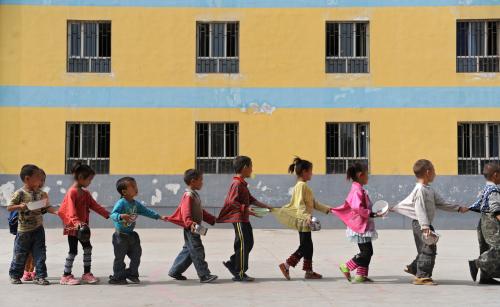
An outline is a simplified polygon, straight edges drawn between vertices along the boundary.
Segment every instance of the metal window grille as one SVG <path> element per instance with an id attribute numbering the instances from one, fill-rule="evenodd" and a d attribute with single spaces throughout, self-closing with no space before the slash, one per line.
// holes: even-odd
<path id="1" fill-rule="evenodd" d="M 68 21 L 68 45 L 67 72 L 84 72 L 107 73 L 111 72 L 111 22 L 107 21 Z"/>
<path id="2" fill-rule="evenodd" d="M 196 73 L 239 73 L 239 22 L 197 22 L 197 50 Z"/>
<path id="3" fill-rule="evenodd" d="M 458 21 L 456 31 L 457 51 L 457 72 L 499 72 L 500 66 L 500 21 L 482 20 L 484 21 Z"/>
<path id="4" fill-rule="evenodd" d="M 368 26 L 368 22 L 326 22 L 326 73 L 369 73 L 369 50 L 368 45 L 369 41 Z"/>
<path id="5" fill-rule="evenodd" d="M 500 123 L 458 123 L 458 175 L 477 175 L 482 173 L 485 164 L 489 162 L 500 162 Z"/>
<path id="6" fill-rule="evenodd" d="M 86 163 L 94 169 L 97 174 L 109 174 L 110 148 L 110 123 L 67 123 L 66 128 L 66 164 L 65 171 L 67 174 L 71 174 L 71 169 L 76 162 L 79 161 Z"/>
<path id="7" fill-rule="evenodd" d="M 368 164 L 369 160 L 369 123 L 327 123 L 326 126 L 326 167 L 327 173 L 339 173 L 344 174 L 351 163 L 362 162 Z"/>
<path id="8" fill-rule="evenodd" d="M 233 173 L 233 160 L 238 154 L 238 123 L 196 123 L 196 165 L 197 169 L 201 170 L 205 173 L 213 173 L 217 174 L 228 173 Z"/>

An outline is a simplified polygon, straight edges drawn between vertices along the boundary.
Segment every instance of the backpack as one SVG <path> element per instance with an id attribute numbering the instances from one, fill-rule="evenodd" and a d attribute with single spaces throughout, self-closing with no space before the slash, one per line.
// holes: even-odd
<path id="1" fill-rule="evenodd" d="M 8 221 L 10 233 L 14 235 L 17 235 L 18 223 L 18 218 L 19 214 L 17 210 L 13 211 L 11 211 L 8 217 Z"/>

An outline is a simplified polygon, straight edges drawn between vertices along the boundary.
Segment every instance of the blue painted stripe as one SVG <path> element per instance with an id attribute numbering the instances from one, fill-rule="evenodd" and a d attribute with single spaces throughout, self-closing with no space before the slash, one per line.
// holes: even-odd
<path id="1" fill-rule="evenodd" d="M 488 108 L 500 107 L 500 87 L 394 87 L 372 88 L 221 88 L 197 87 L 193 88 L 185 87 L 178 88 L 162 87 L 56 87 L 34 86 L 0 86 L 0 107 L 16 106 L 25 107 L 75 107 L 88 108 L 92 107 L 115 108 L 243 108 L 251 107 L 254 102 L 261 106 L 265 104 L 278 108 L 438 108 L 471 108 L 475 107 Z"/>
<path id="2" fill-rule="evenodd" d="M 342 7 L 389 7 L 438 6 L 474 6 L 499 5 L 499 0 L 393 0 L 0 0 L 0 5 L 10 4 L 15 5 L 32 5 L 55 6 L 108 6 L 131 7 L 191 7 L 214 8 L 218 7 L 227 8 L 315 8 Z"/>

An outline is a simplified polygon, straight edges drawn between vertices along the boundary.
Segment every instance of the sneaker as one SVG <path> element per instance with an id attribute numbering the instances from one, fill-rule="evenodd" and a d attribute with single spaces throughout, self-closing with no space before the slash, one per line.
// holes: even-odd
<path id="1" fill-rule="evenodd" d="M 217 280 L 218 276 L 209 274 L 207 275 L 206 275 L 200 278 L 200 283 L 210 283 L 216 280 Z"/>
<path id="2" fill-rule="evenodd" d="M 185 275 L 179 274 L 174 274 L 176 275 L 169 273 L 168 275 L 173 278 L 177 280 L 183 281 L 188 279 L 186 278 L 188 277 L 183 276 Z"/>
<path id="3" fill-rule="evenodd" d="M 373 280 L 365 276 L 362 276 L 359 275 L 355 276 L 355 277 L 352 282 L 354 283 L 358 283 L 373 282 Z"/>
<path id="4" fill-rule="evenodd" d="M 349 268 L 344 264 L 340 264 L 342 265 L 339 265 L 339 268 L 342 273 L 350 283 L 351 281 L 351 276 Z"/>
<path id="5" fill-rule="evenodd" d="M 286 280 L 290 280 L 291 278 L 290 279 L 289 269 L 287 268 L 286 267 L 285 263 L 281 263 L 279 266 L 279 268 L 284 276 Z"/>
<path id="6" fill-rule="evenodd" d="M 36 277 L 36 272 L 31 272 L 31 278 L 34 280 Z"/>
<path id="7" fill-rule="evenodd" d="M 127 280 L 125 279 L 117 279 L 113 276 L 111 275 L 110 274 L 108 283 L 114 285 L 124 285 L 128 284 Z"/>
<path id="8" fill-rule="evenodd" d="M 22 276 L 22 281 L 33 281 L 34 279 L 34 274 L 33 276 L 32 272 L 24 271 L 23 278 Z"/>
<path id="9" fill-rule="evenodd" d="M 49 285 L 50 283 L 47 279 L 43 278 L 39 277 L 41 278 L 36 278 L 34 281 L 35 284 L 40 285 Z"/>
<path id="10" fill-rule="evenodd" d="M 130 283 L 134 284 L 138 284 L 140 283 L 140 279 L 138 277 L 134 276 L 129 276 L 126 278 Z"/>
<path id="11" fill-rule="evenodd" d="M 86 273 L 82 275 L 81 279 L 82 283 L 91 284 L 95 284 L 99 282 L 100 281 L 99 278 L 95 277 L 94 276 L 92 273 Z"/>
<path id="12" fill-rule="evenodd" d="M 475 282 L 477 278 L 478 270 L 477 264 L 476 264 L 475 260 L 470 260 L 468 261 L 470 273 L 473 281 Z"/>
<path id="13" fill-rule="evenodd" d="M 305 279 L 322 279 L 322 275 L 318 273 L 311 271 L 305 273 Z"/>
<path id="14" fill-rule="evenodd" d="M 80 283 L 81 282 L 72 275 L 67 275 L 65 276 L 63 275 L 60 280 L 60 284 L 63 285 L 79 285 Z"/>
<path id="15" fill-rule="evenodd" d="M 10 283 L 13 284 L 22 284 L 22 282 L 20 278 L 12 277 L 10 277 Z"/>
<path id="16" fill-rule="evenodd" d="M 413 282 L 414 285 L 437 285 L 437 283 L 432 280 L 434 279 L 430 278 L 418 278 L 417 276 Z"/>
<path id="17" fill-rule="evenodd" d="M 251 282 L 255 281 L 255 278 L 251 277 L 246 274 L 244 274 L 243 277 L 236 276 L 232 278 L 233 281 L 240 282 Z"/>
<path id="18" fill-rule="evenodd" d="M 230 262 L 225 262 L 223 261 L 222 263 L 235 278 L 239 278 L 238 273 L 234 271 L 234 268 L 232 267 Z"/>

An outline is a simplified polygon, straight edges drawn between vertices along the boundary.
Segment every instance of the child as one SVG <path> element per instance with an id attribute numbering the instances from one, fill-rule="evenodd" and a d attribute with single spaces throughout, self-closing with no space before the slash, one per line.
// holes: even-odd
<path id="1" fill-rule="evenodd" d="M 185 192 L 177 209 L 168 220 L 184 228 L 184 245 L 181 251 L 175 260 L 173 265 L 168 274 L 173 278 L 177 280 L 186 280 L 187 278 L 181 274 L 187 270 L 193 262 L 201 283 L 209 283 L 216 280 L 217 276 L 211 274 L 206 261 L 204 247 L 200 235 L 195 232 L 196 226 L 201 224 L 203 220 L 211 225 L 215 225 L 215 217 L 203 209 L 200 198 L 197 191 L 202 189 L 203 183 L 203 176 L 200 171 L 193 169 L 189 169 L 184 174 L 184 181 L 188 187 Z"/>
<path id="2" fill-rule="evenodd" d="M 250 158 L 246 156 L 237 156 L 232 163 L 236 174 L 233 178 L 232 182 L 222 208 L 217 219 L 218 223 L 232 223 L 235 231 L 234 252 L 229 261 L 222 263 L 234 277 L 232 281 L 241 281 L 248 282 L 255 280 L 246 274 L 248 267 L 248 258 L 254 244 L 252 228 L 249 219 L 249 209 L 250 205 L 271 209 L 269 206 L 256 200 L 250 193 L 245 179 L 250 177 L 252 173 L 252 162 Z"/>
<path id="3" fill-rule="evenodd" d="M 116 184 L 116 188 L 121 197 L 116 203 L 110 216 L 114 222 L 115 230 L 112 241 L 114 248 L 115 259 L 113 265 L 113 274 L 109 278 L 109 284 L 128 284 L 127 279 L 134 284 L 140 283 L 138 269 L 142 252 L 139 235 L 134 230 L 136 223 L 135 221 L 138 214 L 154 219 L 159 219 L 166 220 L 166 217 L 162 217 L 156 212 L 147 208 L 134 198 L 138 193 L 137 183 L 133 177 L 123 177 L 118 180 Z M 130 259 L 129 267 L 127 270 L 124 261 L 126 254 Z"/>
<path id="4" fill-rule="evenodd" d="M 285 262 L 280 264 L 279 267 L 285 278 L 290 281 L 289 267 L 295 267 L 303 257 L 303 269 L 305 272 L 305 279 L 321 279 L 323 275 L 314 272 L 312 267 L 313 245 L 310 227 L 313 209 L 320 211 L 326 214 L 330 213 L 330 207 L 320 203 L 315 199 L 312 191 L 306 183 L 311 180 L 313 173 L 313 166 L 311 162 L 296 157 L 293 162 L 289 167 L 288 172 L 291 174 L 295 173 L 297 177 L 297 182 L 293 189 L 293 193 L 290 202 L 279 210 L 278 216 L 287 216 L 292 217 L 295 221 L 295 227 L 299 232 L 299 247 Z"/>
<path id="5" fill-rule="evenodd" d="M 397 205 L 391 209 L 412 219 L 412 225 L 415 242 L 418 254 L 413 262 L 404 269 L 404 271 L 415 276 L 414 285 L 437 285 L 432 278 L 432 272 L 434 267 L 437 248 L 435 244 L 429 245 L 424 242 L 423 237 L 432 235 L 434 229 L 432 224 L 437 208 L 445 211 L 465 213 L 468 209 L 458 205 L 448 204 L 430 185 L 436 176 L 434 167 L 430 160 L 421 159 L 415 162 L 413 169 L 415 175 L 417 179 L 417 183 L 410 195 Z"/>
<path id="6" fill-rule="evenodd" d="M 372 282 L 368 275 L 369 266 L 373 252 L 372 241 L 376 240 L 378 235 L 375 229 L 375 224 L 372 218 L 379 216 L 372 211 L 372 202 L 363 187 L 368 183 L 368 166 L 357 161 L 347 169 L 347 180 L 352 180 L 352 184 L 351 189 L 343 205 L 332 209 L 332 213 L 336 214 L 347 226 L 346 234 L 350 241 L 358 244 L 360 252 L 347 262 L 338 266 L 349 282 L 351 278 L 350 272 L 356 269 L 356 275 L 353 281 L 357 283 Z"/>
<path id="7" fill-rule="evenodd" d="M 21 284 L 21 277 L 27 261 L 27 257 L 31 254 L 34 259 L 36 266 L 36 275 L 33 282 L 39 285 L 49 285 L 49 281 L 47 280 L 46 255 L 45 234 L 43 224 L 43 214 L 47 212 L 56 212 L 49 204 L 47 194 L 40 189 L 43 179 L 43 174 L 40 168 L 34 165 L 29 164 L 23 166 L 20 173 L 24 186 L 13 194 L 11 201 L 7 208 L 8 211 L 18 210 L 18 225 L 16 237 L 14 245 L 14 253 L 9 272 L 11 284 Z M 28 209 L 27 204 L 31 202 L 42 200 L 47 198 L 47 204 L 45 208 L 32 211 Z"/>
<path id="8" fill-rule="evenodd" d="M 500 278 L 500 223 L 500 187 L 497 185 L 500 184 L 500 165 L 493 163 L 489 163 L 485 165 L 483 173 L 487 182 L 478 200 L 473 205 L 469 206 L 469 210 L 482 213 L 477 228 L 480 251 L 479 258 L 469 261 L 470 272 L 473 280 L 476 281 L 478 270 L 481 269 L 479 284 L 499 284 L 499 282 L 492 278 Z"/>
<path id="9" fill-rule="evenodd" d="M 107 219 L 109 218 L 109 212 L 95 201 L 91 195 L 86 189 L 91 183 L 95 174 L 94 170 L 88 165 L 77 162 L 72 169 L 72 173 L 74 177 L 74 183 L 67 192 L 61 204 L 58 214 L 62 220 L 64 227 L 64 235 L 68 236 L 69 251 L 65 263 L 63 275 L 60 280 L 60 284 L 65 285 L 79 285 L 80 281 L 73 276 L 72 271 L 73 263 L 78 251 L 78 241 L 82 245 L 83 251 L 84 274 L 83 274 L 80 282 L 91 284 L 99 283 L 99 279 L 95 277 L 91 272 L 92 245 L 88 239 L 79 239 L 78 234 L 79 228 L 88 228 L 90 209 Z"/>

